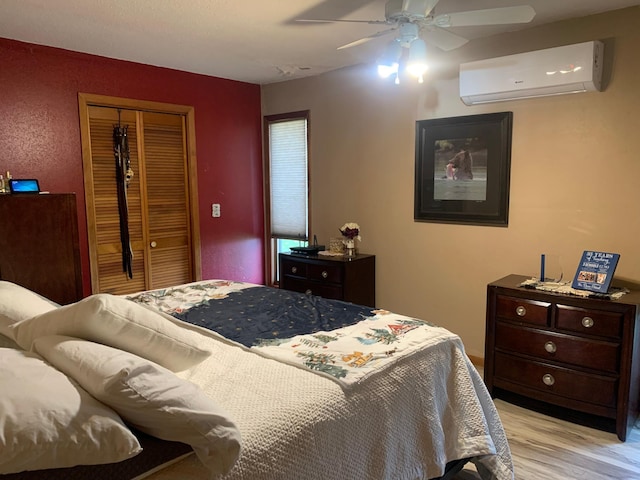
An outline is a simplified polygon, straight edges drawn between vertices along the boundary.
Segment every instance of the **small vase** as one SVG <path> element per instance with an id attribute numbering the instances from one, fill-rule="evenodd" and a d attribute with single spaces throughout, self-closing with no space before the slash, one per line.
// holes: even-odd
<path id="1" fill-rule="evenodd" d="M 355 240 L 353 239 L 348 239 L 344 241 L 345 247 L 345 256 L 349 258 L 355 257 L 356 255 Z"/>

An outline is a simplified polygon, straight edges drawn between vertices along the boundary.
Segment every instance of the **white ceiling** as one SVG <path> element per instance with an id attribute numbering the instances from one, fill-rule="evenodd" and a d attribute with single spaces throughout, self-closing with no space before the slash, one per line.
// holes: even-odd
<path id="1" fill-rule="evenodd" d="M 0 0 L 0 37 L 219 77 L 259 84 L 263 84 L 318 74 L 346 66 L 375 61 L 384 40 L 375 40 L 360 46 L 338 51 L 337 47 L 382 30 L 386 26 L 354 23 L 332 23 L 314 24 L 294 22 L 298 18 L 384 19 L 384 0 Z M 530 24 L 482 27 L 460 27 L 450 30 L 467 38 L 472 39 L 570 18 L 583 16 L 640 4 L 640 0 L 440 0 L 435 9 L 436 14 L 460 11 L 528 4 L 536 10 L 536 16 Z"/>

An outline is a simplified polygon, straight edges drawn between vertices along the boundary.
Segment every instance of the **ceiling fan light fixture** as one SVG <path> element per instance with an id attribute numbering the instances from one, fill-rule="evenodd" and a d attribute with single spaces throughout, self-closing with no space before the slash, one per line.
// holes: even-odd
<path id="1" fill-rule="evenodd" d="M 428 70 L 426 45 L 423 39 L 417 38 L 410 44 L 409 51 L 409 56 L 407 64 L 407 71 L 412 75 L 418 78 L 421 84 L 423 74 Z"/>
<path id="2" fill-rule="evenodd" d="M 377 60 L 378 71 L 378 75 L 383 78 L 387 78 L 393 75 L 398 75 L 399 63 L 402 52 L 401 46 L 397 40 L 394 40 L 387 45 L 381 57 Z"/>

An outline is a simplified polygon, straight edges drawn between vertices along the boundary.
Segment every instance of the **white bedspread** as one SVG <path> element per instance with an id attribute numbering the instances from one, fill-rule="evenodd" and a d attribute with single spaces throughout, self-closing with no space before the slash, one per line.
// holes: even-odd
<path id="1" fill-rule="evenodd" d="M 480 377 L 463 350 L 461 342 L 440 342 L 420 354 L 400 358 L 381 375 L 374 375 L 346 391 L 335 381 L 312 372 L 268 358 L 221 338 L 215 333 L 175 320 L 187 328 L 203 333 L 202 342 L 215 352 L 203 363 L 178 375 L 197 384 L 233 416 L 242 434 L 243 448 L 239 461 L 224 480 L 409 480 L 426 479 L 441 476 L 448 461 L 472 456 L 482 479 L 513 480 L 513 468 L 508 444 L 494 405 Z M 186 480 L 207 478 L 207 470 L 192 456 L 148 477 L 154 480 Z"/>

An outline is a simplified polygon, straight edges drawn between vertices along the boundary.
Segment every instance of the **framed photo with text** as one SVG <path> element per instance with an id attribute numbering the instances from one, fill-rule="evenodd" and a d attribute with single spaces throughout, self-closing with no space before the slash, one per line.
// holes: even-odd
<path id="1" fill-rule="evenodd" d="M 422 120 L 416 121 L 414 221 L 499 226 L 508 226 L 509 190 L 513 115 L 511 111 L 449 118 Z"/>
<path id="2" fill-rule="evenodd" d="M 607 293 L 613 277 L 620 255 L 615 253 L 588 251 L 584 251 L 579 264 L 572 284 L 572 288 L 600 293 Z"/>

